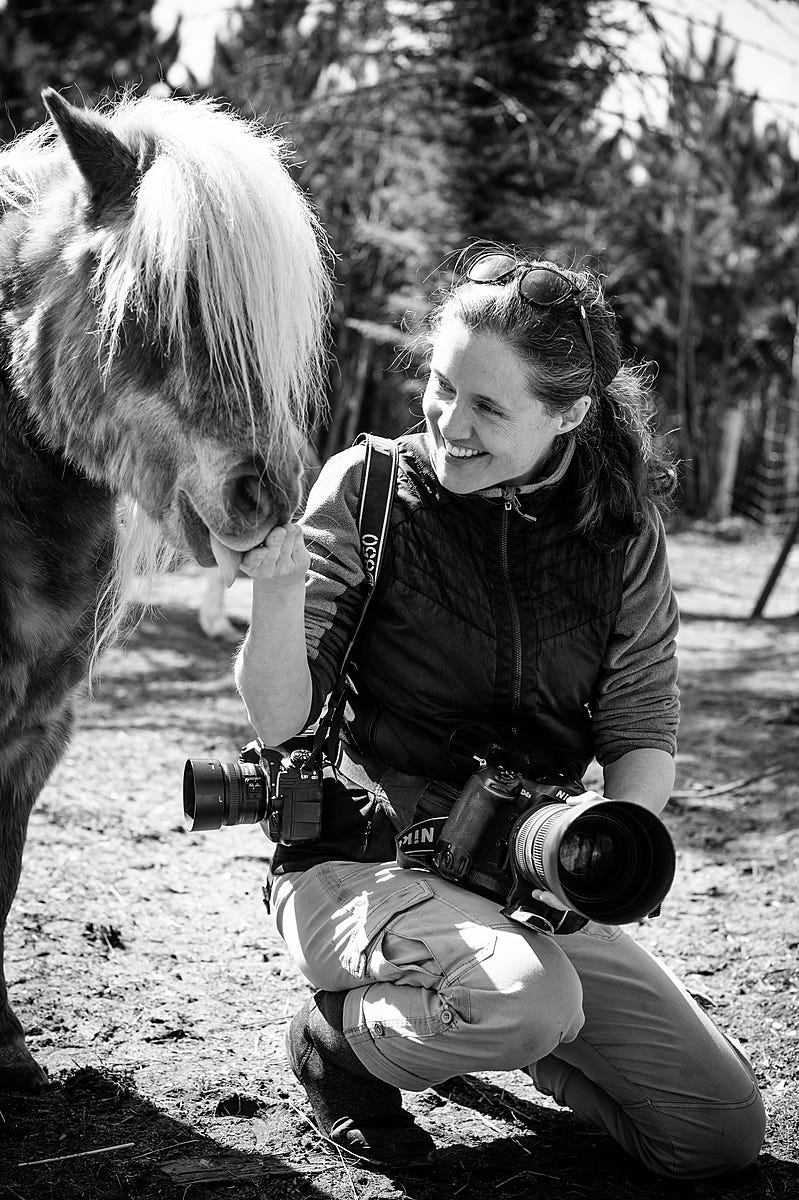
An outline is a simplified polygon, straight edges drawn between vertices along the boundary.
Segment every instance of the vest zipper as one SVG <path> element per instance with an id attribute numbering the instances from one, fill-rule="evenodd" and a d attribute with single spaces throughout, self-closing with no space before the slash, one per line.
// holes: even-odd
<path id="1" fill-rule="evenodd" d="M 513 511 L 523 519 L 532 524 L 537 522 L 537 517 L 524 512 L 521 506 L 516 489 L 511 486 L 503 488 L 503 497 L 506 511 Z"/>
<path id="2" fill-rule="evenodd" d="M 518 507 L 518 501 L 514 489 L 507 487 L 504 491 L 504 508 L 501 526 L 500 563 L 511 617 L 512 659 L 513 666 L 511 699 L 513 712 L 517 713 L 520 709 L 522 665 L 521 624 L 519 610 L 512 586 L 509 566 L 508 543 L 508 532 L 511 512 Z M 514 720 L 512 731 L 514 738 L 519 733 Z"/>

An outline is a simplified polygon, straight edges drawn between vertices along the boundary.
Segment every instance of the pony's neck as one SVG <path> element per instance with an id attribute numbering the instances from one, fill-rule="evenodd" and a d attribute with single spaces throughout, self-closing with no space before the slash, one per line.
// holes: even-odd
<path id="1" fill-rule="evenodd" d="M 112 491 L 104 485 L 91 480 L 59 448 L 48 446 L 37 430 L 33 419 L 23 403 L 14 395 L 6 369 L 0 366 L 0 478 L 8 478 L 16 495 L 35 492 L 34 481 L 45 482 L 50 494 L 61 492 L 66 496 L 78 494 L 92 504 L 99 520 L 104 521 L 109 514 L 113 520 L 116 499 Z"/>
<path id="2" fill-rule="evenodd" d="M 58 607 L 60 594 L 76 584 L 83 600 L 95 592 L 110 569 L 116 526 L 116 497 L 106 488 L 90 480 L 60 452 L 45 445 L 21 403 L 11 393 L 6 376 L 0 371 L 0 595 L 4 585 L 16 583 L 31 601 L 46 593 L 48 602 Z M 63 588 L 54 585 L 60 577 Z"/>

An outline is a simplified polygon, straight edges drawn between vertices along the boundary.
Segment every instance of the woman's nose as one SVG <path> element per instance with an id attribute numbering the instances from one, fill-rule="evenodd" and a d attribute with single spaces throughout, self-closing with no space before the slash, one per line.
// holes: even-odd
<path id="1" fill-rule="evenodd" d="M 471 431 L 468 415 L 464 405 L 454 400 L 442 406 L 438 422 L 439 430 L 450 440 L 454 441 L 468 436 Z"/>

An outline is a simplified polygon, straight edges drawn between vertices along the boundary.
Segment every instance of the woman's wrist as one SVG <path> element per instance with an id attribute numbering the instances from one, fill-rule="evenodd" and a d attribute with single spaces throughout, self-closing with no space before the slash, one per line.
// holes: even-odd
<path id="1" fill-rule="evenodd" d="M 267 577 L 254 577 L 252 581 L 252 596 L 254 605 L 260 600 L 266 600 L 272 603 L 276 601 L 284 600 L 288 603 L 300 601 L 304 609 L 305 587 L 305 571 L 290 575 Z"/>

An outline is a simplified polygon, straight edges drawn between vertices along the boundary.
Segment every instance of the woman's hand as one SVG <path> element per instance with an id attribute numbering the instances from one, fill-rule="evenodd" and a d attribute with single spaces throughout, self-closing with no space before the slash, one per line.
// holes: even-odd
<path id="1" fill-rule="evenodd" d="M 283 526 L 276 526 L 267 536 L 263 544 L 247 552 L 242 559 L 240 568 L 255 581 L 278 587 L 296 584 L 301 581 L 304 586 L 305 575 L 310 565 L 310 557 L 305 546 L 301 529 L 294 522 Z"/>

